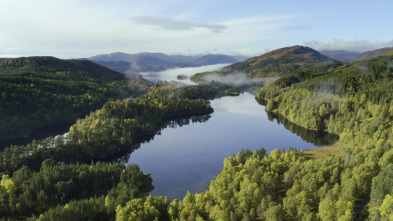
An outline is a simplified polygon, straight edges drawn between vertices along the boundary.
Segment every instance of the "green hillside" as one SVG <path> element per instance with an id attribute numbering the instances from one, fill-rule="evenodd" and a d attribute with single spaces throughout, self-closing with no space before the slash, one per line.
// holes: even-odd
<path id="1" fill-rule="evenodd" d="M 137 166 L 131 165 L 126 167 L 113 163 L 82 164 L 116 153 L 122 145 L 137 144 L 137 138 L 146 134 L 154 134 L 165 126 L 165 120 L 177 116 L 189 116 L 210 113 L 212 110 L 207 100 L 229 90 L 226 85 L 214 90 L 214 85 L 201 85 L 177 88 L 166 84 L 156 84 L 142 97 L 108 102 L 102 109 L 93 112 L 73 125 L 66 138 L 53 138 L 23 146 L 11 146 L 0 153 L 0 169 L 3 173 L 0 185 L 0 216 L 17 218 L 38 217 L 39 220 L 242 220 L 390 220 L 393 216 L 393 57 L 388 55 L 350 63 L 328 62 L 293 71 L 263 87 L 256 96 L 256 100 L 265 105 L 266 110 L 280 115 L 298 126 L 316 131 L 323 130 L 339 135 L 339 141 L 330 147 L 308 151 L 276 149 L 267 154 L 263 148 L 253 151 L 245 150 L 223 160 L 223 168 L 215 179 L 211 181 L 205 192 L 193 194 L 188 192 L 183 199 L 170 200 L 161 196 L 155 197 L 146 195 L 152 189 L 150 177 L 142 173 Z"/>
<path id="2" fill-rule="evenodd" d="M 313 49 L 308 47 L 298 46 L 292 46 L 279 49 L 266 53 L 260 56 L 254 57 L 238 63 L 228 66 L 229 69 L 237 71 L 245 72 L 249 77 L 254 78 L 268 77 L 275 76 L 279 76 L 284 75 L 292 71 L 297 70 L 304 69 L 318 63 L 329 62 L 333 61 L 333 60 L 321 54 L 317 51 Z"/>
<path id="3" fill-rule="evenodd" d="M 334 63 L 294 72 L 262 88 L 256 97 L 259 102 L 266 104 L 266 109 L 286 117 L 290 121 L 308 129 L 329 131 L 340 135 L 340 141 L 331 147 L 319 150 L 314 150 L 307 154 L 303 151 L 291 149 L 287 151 L 277 149 L 268 154 L 262 149 L 251 152 L 246 150 L 225 159 L 223 169 L 215 179 L 211 181 L 206 192 L 194 194 L 189 193 L 181 200 L 168 201 L 160 197 L 153 198 L 149 197 L 130 201 L 116 210 L 116 219 L 122 220 L 142 218 L 180 220 L 390 220 L 393 215 L 393 190 L 392 186 L 393 174 L 393 136 L 392 132 L 393 110 L 393 57 L 384 56 L 373 59 L 347 64 Z"/>
<path id="4" fill-rule="evenodd" d="M 73 122 L 78 118 L 84 116 L 93 110 L 99 108 L 110 98 L 116 98 L 130 95 L 137 92 L 137 88 L 141 82 L 136 79 L 128 81 L 124 75 L 93 63 L 89 61 L 81 60 L 63 60 L 52 57 L 24 57 L 26 58 L 3 59 L 0 63 L 0 141 L 21 137 L 29 136 L 33 131 L 45 127 Z"/>
<path id="5" fill-rule="evenodd" d="M 207 84 L 184 87 L 178 87 L 174 84 L 164 83 L 158 83 L 151 86 L 149 93 L 137 97 L 108 101 L 102 108 L 91 113 L 71 126 L 69 133 L 55 138 L 51 137 L 22 146 L 13 145 L 0 152 L 0 217 L 24 220 L 29 217 L 40 217 L 45 220 L 114 220 L 115 214 L 118 207 L 133 199 L 146 196 L 153 188 L 150 176 L 142 173 L 136 165 L 124 166 L 124 162 L 118 163 L 119 154 L 123 154 L 124 159 L 129 158 L 128 154 L 139 147 L 140 143 L 148 141 L 163 128 L 176 125 L 181 126 L 191 122 L 205 121 L 210 118 L 208 114 L 213 112 L 208 99 L 213 99 L 225 95 L 230 86 L 219 84 Z M 110 163 L 99 162 L 92 163 L 92 161 L 114 161 Z"/>
<path id="6" fill-rule="evenodd" d="M 291 149 L 287 151 L 276 149 L 267 154 L 264 149 L 253 151 L 241 151 L 237 155 L 225 158 L 223 169 L 215 179 L 211 181 L 206 192 L 195 194 L 188 193 L 183 199 L 170 202 L 158 197 L 130 201 L 116 211 L 116 219 L 121 220 L 155 217 L 159 219 L 184 220 L 391 220 L 393 213 L 393 152 L 392 148 L 393 142 L 392 126 L 393 116 L 393 57 L 383 56 L 378 58 L 347 64 L 336 63 L 316 66 L 292 73 L 262 88 L 255 98 L 260 102 L 266 104 L 266 109 L 286 117 L 290 121 L 308 129 L 329 131 L 340 135 L 340 141 L 331 147 L 306 153 L 302 151 Z"/>
<path id="7" fill-rule="evenodd" d="M 393 56 L 393 49 L 381 55 L 382 56 Z"/>

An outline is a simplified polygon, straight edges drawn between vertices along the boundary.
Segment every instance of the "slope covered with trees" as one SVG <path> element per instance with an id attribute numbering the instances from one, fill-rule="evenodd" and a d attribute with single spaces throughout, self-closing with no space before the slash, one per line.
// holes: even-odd
<path id="1" fill-rule="evenodd" d="M 222 172 L 209 184 L 206 192 L 195 194 L 188 193 L 183 199 L 169 200 L 163 197 L 153 197 L 145 194 L 151 187 L 149 177 L 140 172 L 136 166 L 122 167 L 117 164 L 104 163 L 78 164 L 72 160 L 102 158 L 102 153 L 109 154 L 115 152 L 123 143 L 133 143 L 136 137 L 156 131 L 164 124 L 165 120 L 173 117 L 200 114 L 212 111 L 207 100 L 223 94 L 231 87 L 222 85 L 201 85 L 174 89 L 166 84 L 153 86 L 148 94 L 141 97 L 109 102 L 101 109 L 80 120 L 73 126 L 66 140 L 58 140 L 56 145 L 35 144 L 35 149 L 25 146 L 13 146 L 4 150 L 0 159 L 1 163 L 0 201 L 6 210 L 2 211 L 2 217 L 12 216 L 22 218 L 36 216 L 41 220 L 84 220 L 88 219 L 105 220 L 352 220 L 390 220 L 393 216 L 393 148 L 392 122 L 393 118 L 393 56 L 381 56 L 376 58 L 350 63 L 327 62 L 291 72 L 264 87 L 257 93 L 256 100 L 266 106 L 266 110 L 278 114 L 301 127 L 317 131 L 324 130 L 340 135 L 339 141 L 335 145 L 338 151 L 323 157 L 311 158 L 304 151 L 292 149 L 286 151 L 277 149 L 268 154 L 263 148 L 252 152 L 245 150 L 224 160 Z M 95 184 L 102 190 L 93 195 L 87 188 L 72 192 L 75 184 L 86 178 L 94 180 L 89 174 L 100 174 L 114 185 L 108 185 L 104 182 Z M 53 200 L 50 208 L 44 203 L 32 206 L 28 203 L 39 198 Z M 108 167 L 105 171 L 114 171 L 114 176 L 108 179 L 101 169 Z M 66 174 L 62 179 L 57 174 Z M 119 168 L 126 171 L 119 174 Z M 42 178 L 41 185 L 35 185 Z"/>
<path id="2" fill-rule="evenodd" d="M 28 136 L 34 131 L 41 128 L 67 123 L 72 123 L 78 118 L 83 117 L 91 111 L 102 107 L 109 98 L 118 98 L 127 97 L 133 94 L 135 95 L 146 90 L 149 84 L 145 81 L 137 79 L 126 79 L 124 75 L 95 64 L 89 61 L 75 60 L 63 60 L 51 57 L 28 57 L 26 58 L 4 59 L 0 64 L 0 141 L 3 140 L 21 137 Z"/>
<path id="3" fill-rule="evenodd" d="M 91 113 L 71 126 L 69 131 L 66 135 L 33 142 L 27 145 L 21 146 L 13 145 L 4 149 L 0 154 L 0 169 L 2 177 L 0 183 L 0 217 L 23 218 L 42 215 L 39 219 L 48 220 L 82 220 L 88 219 L 95 220 L 110 220 L 114 218 L 118 206 L 125 206 L 126 202 L 145 195 L 152 190 L 151 179 L 148 175 L 144 175 L 137 166 L 132 165 L 126 166 L 116 163 L 104 163 L 100 161 L 118 161 L 116 157 L 119 153 L 127 152 L 139 147 L 139 143 L 149 139 L 166 126 L 174 124 L 171 120 L 209 114 L 213 111 L 208 100 L 225 95 L 231 86 L 216 84 L 207 84 L 178 88 L 174 85 L 166 83 L 151 85 L 150 92 L 142 96 L 107 102 L 102 108 Z M 98 163 L 89 163 L 93 161 Z"/>
<path id="4" fill-rule="evenodd" d="M 336 145 L 340 149 L 337 153 L 314 159 L 308 159 L 303 151 L 294 150 L 282 151 L 276 149 L 267 155 L 263 149 L 253 152 L 245 151 L 224 160 L 224 167 L 216 179 L 210 183 L 206 192 L 198 194 L 187 194 L 183 200 L 175 200 L 169 203 L 160 198 L 148 201 L 142 200 L 139 204 L 134 200 L 119 208 L 117 215 L 118 220 L 135 220 L 139 217 L 168 217 L 172 220 L 351 220 L 355 219 L 366 220 L 390 220 L 393 216 L 393 189 L 391 183 L 393 171 L 392 131 L 393 107 L 392 99 L 393 57 L 383 56 L 374 59 L 348 64 L 334 63 L 294 72 L 263 88 L 256 97 L 259 102 L 266 104 L 267 109 L 283 116 L 295 123 L 309 129 L 330 131 L 340 135 L 340 140 Z M 133 214 L 135 204 L 140 205 L 144 203 L 154 208 L 154 213 L 138 208 L 139 213 Z"/>

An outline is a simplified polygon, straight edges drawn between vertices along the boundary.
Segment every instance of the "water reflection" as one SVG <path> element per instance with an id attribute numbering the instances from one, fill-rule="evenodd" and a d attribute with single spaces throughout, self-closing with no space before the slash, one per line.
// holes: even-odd
<path id="1" fill-rule="evenodd" d="M 320 147 L 334 144 L 335 142 L 339 140 L 339 136 L 335 134 L 329 133 L 323 131 L 319 131 L 309 130 L 297 125 L 290 122 L 289 120 L 282 116 L 266 111 L 269 120 L 272 121 L 276 120 L 278 124 L 282 124 L 286 129 L 299 136 L 304 140 L 312 143 L 315 145 Z"/>
<path id="2" fill-rule="evenodd" d="M 191 123 L 204 123 L 208 121 L 211 117 L 211 115 L 209 114 L 207 115 L 197 116 L 193 116 L 186 118 L 180 118 L 169 120 L 165 123 L 165 125 L 163 129 L 168 127 L 170 128 L 174 128 L 181 127 L 187 125 L 188 125 Z"/>
<path id="3" fill-rule="evenodd" d="M 119 152 L 109 157 L 101 158 L 94 160 L 96 161 L 119 162 L 128 162 L 130 157 L 133 152 L 141 147 L 141 145 L 148 143 L 154 140 L 155 137 L 161 135 L 161 131 L 167 128 L 171 128 L 173 129 L 185 126 L 190 124 L 197 123 L 206 123 L 211 117 L 210 113 L 209 115 L 192 116 L 180 118 L 170 119 L 165 122 L 158 131 L 154 133 L 141 136 L 134 140 L 134 143 L 131 144 L 129 143 L 124 144 Z"/>

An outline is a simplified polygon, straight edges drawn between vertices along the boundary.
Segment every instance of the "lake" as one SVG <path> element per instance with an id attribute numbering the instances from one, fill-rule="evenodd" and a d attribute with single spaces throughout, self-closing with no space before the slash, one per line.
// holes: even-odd
<path id="1" fill-rule="evenodd" d="M 137 164 L 143 172 L 151 174 L 155 188 L 151 193 L 154 196 L 160 195 L 167 196 L 171 199 L 175 198 L 182 199 L 188 190 L 193 193 L 204 192 L 210 181 L 215 178 L 223 167 L 223 160 L 243 149 L 255 150 L 263 147 L 269 152 L 275 148 L 286 149 L 290 147 L 306 150 L 334 143 L 339 137 L 329 134 L 306 130 L 265 112 L 264 106 L 258 104 L 253 95 L 246 93 L 236 97 L 225 97 L 211 101 L 214 111 L 209 120 L 203 123 L 193 123 L 179 127 L 163 129 L 160 135 L 156 135 L 150 142 L 141 144 L 140 148 L 134 151 L 127 162 Z M 176 69 L 165 76 L 175 77 L 179 74 L 183 74 L 180 69 Z M 157 72 L 156 76 L 164 76 Z M 213 69 L 218 67 L 210 67 Z M 286 128 L 291 128 L 291 131 Z"/>

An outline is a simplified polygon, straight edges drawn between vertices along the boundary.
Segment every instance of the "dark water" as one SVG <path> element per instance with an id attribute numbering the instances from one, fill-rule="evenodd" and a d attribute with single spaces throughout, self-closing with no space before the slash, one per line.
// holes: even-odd
<path id="1" fill-rule="evenodd" d="M 69 129 L 72 124 L 73 123 L 67 123 L 69 124 L 65 124 L 44 128 L 42 128 L 32 133 L 29 137 L 21 138 L 14 139 L 0 142 L 0 150 L 2 150 L 7 147 L 11 145 L 26 145 L 30 143 L 35 139 L 35 140 L 39 140 L 44 139 L 48 137 L 63 134 L 69 131 Z"/>
<path id="2" fill-rule="evenodd" d="M 174 128 L 166 128 L 149 143 L 142 144 L 140 148 L 134 151 L 129 159 L 129 163 L 134 163 L 140 166 L 141 170 L 151 174 L 155 188 L 150 194 L 182 199 L 188 190 L 193 193 L 204 191 L 209 182 L 214 179 L 222 168 L 224 158 L 238 153 L 242 148 L 253 150 L 263 147 L 269 152 L 275 148 L 286 149 L 293 147 L 306 150 L 334 143 L 339 138 L 334 135 L 306 130 L 275 116 L 266 114 L 263 106 L 257 104 L 253 95 L 245 93 L 237 97 L 226 97 L 212 101 L 214 112 L 209 120 L 203 123 L 194 123 Z"/>

